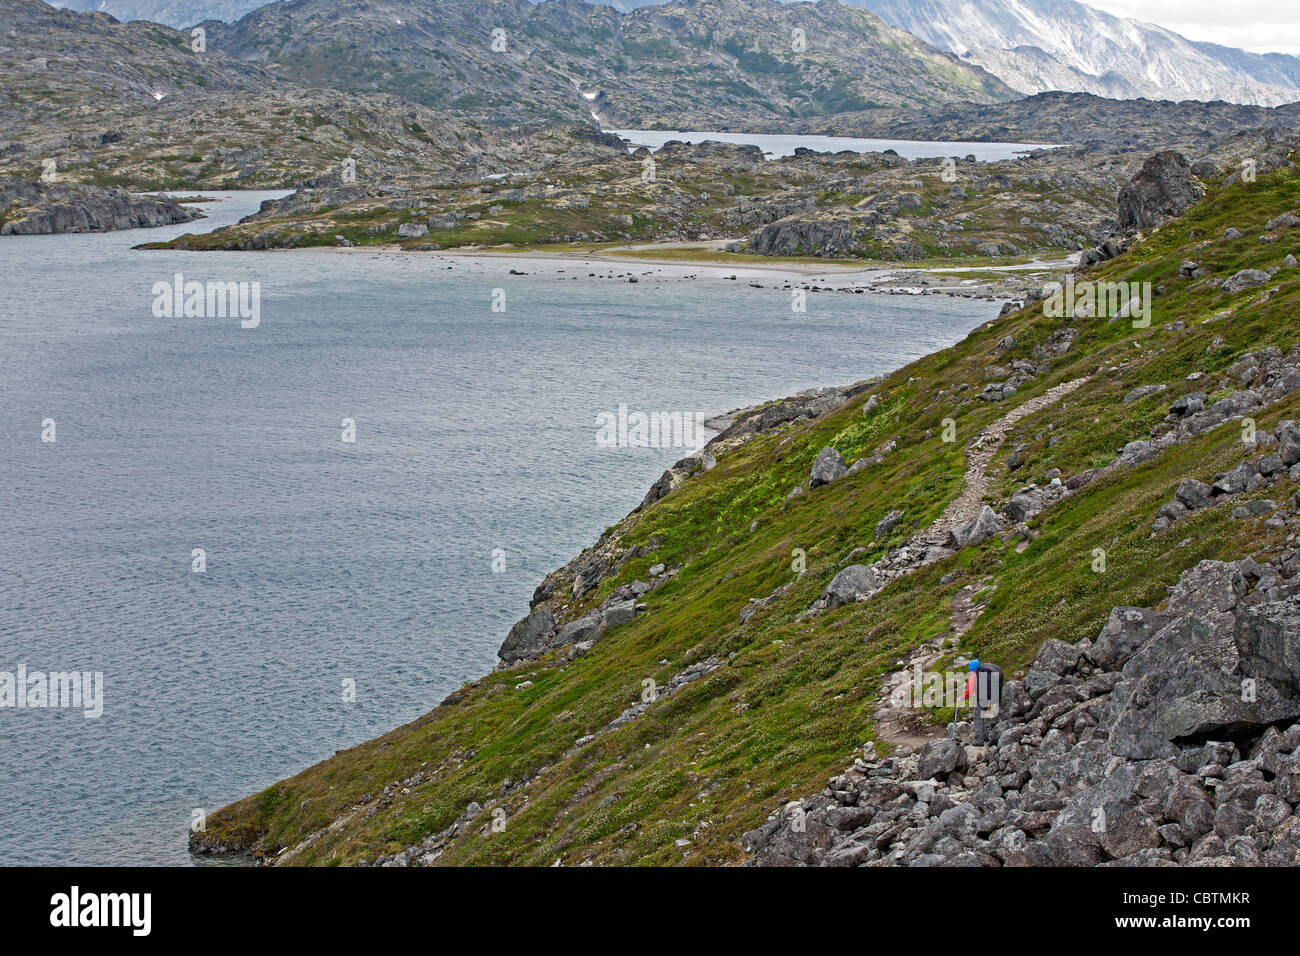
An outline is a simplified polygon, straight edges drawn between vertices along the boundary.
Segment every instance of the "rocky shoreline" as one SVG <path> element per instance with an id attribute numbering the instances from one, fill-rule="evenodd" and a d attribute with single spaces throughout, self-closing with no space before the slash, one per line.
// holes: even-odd
<path id="1" fill-rule="evenodd" d="M 165 196 L 137 196 L 120 189 L 104 189 L 83 184 L 61 184 L 12 180 L 0 183 L 0 235 L 35 235 L 98 232 L 154 227 L 195 221 L 202 214 Z"/>

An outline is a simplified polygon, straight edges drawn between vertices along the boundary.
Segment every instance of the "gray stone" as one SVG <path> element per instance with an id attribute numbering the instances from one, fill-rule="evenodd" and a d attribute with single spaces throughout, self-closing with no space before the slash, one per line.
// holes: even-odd
<path id="1" fill-rule="evenodd" d="M 1180 501 L 1175 500 L 1162 505 L 1156 512 L 1156 519 L 1165 519 L 1165 528 L 1169 524 L 1180 519 L 1189 513 L 1189 508 Z"/>
<path id="2" fill-rule="evenodd" d="M 1062 676 L 1075 667 L 1082 655 L 1080 651 L 1076 646 L 1055 638 L 1050 638 L 1041 647 L 1032 664 L 1033 668 L 1047 671 L 1058 676 Z"/>
<path id="3" fill-rule="evenodd" d="M 631 621 L 636 616 L 636 600 L 628 600 L 612 604 L 604 610 L 603 623 L 608 628 L 617 626 Z"/>
<path id="4" fill-rule="evenodd" d="M 498 651 L 498 657 L 509 664 L 535 657 L 547 649 L 549 639 L 556 628 L 551 610 L 543 604 L 535 609 L 525 618 L 513 625 Z"/>
<path id="5" fill-rule="evenodd" d="M 1193 175 L 1190 166 L 1181 154 L 1171 151 L 1161 151 L 1148 158 L 1140 170 L 1120 191 L 1118 197 L 1118 216 L 1121 229 L 1130 231 L 1154 228 L 1182 215 L 1204 193 L 1204 188 Z"/>
<path id="6" fill-rule="evenodd" d="M 1204 392 L 1194 392 L 1177 399 L 1169 405 L 1169 411 L 1173 416 L 1183 417 L 1194 414 L 1203 410 L 1209 396 Z"/>
<path id="7" fill-rule="evenodd" d="M 1278 503 L 1268 499 L 1258 499 L 1233 509 L 1232 517 L 1236 519 L 1245 519 L 1271 513 L 1278 508 Z"/>
<path id="8" fill-rule="evenodd" d="M 1011 524 L 1018 524 L 1023 523 L 1042 511 L 1046 506 L 1046 496 L 1044 492 L 1038 489 L 1027 489 L 1018 492 L 1010 498 L 1002 513 Z"/>
<path id="9" fill-rule="evenodd" d="M 1107 816 L 1101 839 L 1102 848 L 1113 858 L 1123 858 L 1140 850 L 1159 847 L 1161 840 L 1155 821 L 1140 807 L 1136 807 L 1114 817 Z"/>
<path id="10" fill-rule="evenodd" d="M 1241 733 L 1300 716 L 1300 645 L 1283 636 L 1300 632 L 1300 598 L 1296 597 L 1238 608 L 1235 581 L 1240 575 L 1237 565 L 1205 560 L 1184 575 L 1171 593 L 1167 611 L 1173 620 L 1127 660 L 1112 700 L 1116 716 L 1108 739 L 1115 754 L 1136 759 L 1177 757 L 1177 739 Z M 1243 694 L 1243 681 L 1253 681 L 1254 697 Z"/>
<path id="11" fill-rule="evenodd" d="M 875 529 L 874 536 L 876 540 L 883 540 L 897 525 L 905 513 L 901 510 L 891 510 L 876 524 Z"/>
<path id="12" fill-rule="evenodd" d="M 1284 465 L 1288 467 L 1300 463 L 1300 424 L 1292 420 L 1281 421 L 1275 431 L 1280 445 L 1278 453 Z"/>
<path id="13" fill-rule="evenodd" d="M 814 488 L 827 484 L 844 476 L 847 472 L 847 467 L 842 456 L 835 448 L 825 447 L 818 455 L 812 467 L 809 487 Z"/>
<path id="14" fill-rule="evenodd" d="M 1213 491 L 1216 495 L 1236 495 L 1248 490 L 1250 486 L 1252 478 L 1258 474 L 1253 465 L 1243 462 L 1231 471 L 1216 476 L 1213 485 Z"/>
<path id="15" fill-rule="evenodd" d="M 959 548 L 979 544 L 1003 530 L 1004 525 L 990 506 L 984 505 L 976 517 L 971 523 L 950 530 L 948 542 L 950 547 Z"/>
<path id="16" fill-rule="evenodd" d="M 920 755 L 918 774 L 922 778 L 944 779 L 949 773 L 964 771 L 967 766 L 967 755 L 964 747 L 955 740 L 944 737 L 927 742 Z"/>
<path id="17" fill-rule="evenodd" d="M 561 646 L 586 640 L 596 635 L 602 627 L 602 617 L 599 611 L 592 611 L 560 627 L 556 634 L 554 641 L 554 646 Z"/>
<path id="18" fill-rule="evenodd" d="M 1099 666 L 1107 668 L 1118 668 L 1138 649 L 1170 622 L 1167 616 L 1145 608 L 1131 607 L 1115 607 L 1111 612 L 1105 625 L 1091 648 L 1086 651 L 1087 658 Z"/>
<path id="19" fill-rule="evenodd" d="M 1204 507 L 1211 503 L 1212 495 L 1212 487 L 1204 482 L 1194 479 L 1184 479 L 1179 485 L 1175 493 L 1175 498 L 1190 510 L 1196 510 Z"/>
<path id="20" fill-rule="evenodd" d="M 1269 477 L 1278 473 L 1286 469 L 1286 465 L 1278 454 L 1269 454 L 1262 457 L 1255 462 L 1256 467 L 1260 474 Z"/>
<path id="21" fill-rule="evenodd" d="M 857 564 L 846 567 L 835 576 L 822 594 L 819 600 L 827 607 L 835 607 L 854 602 L 871 594 L 879 587 L 878 575 L 874 569 L 864 565 Z"/>
<path id="22" fill-rule="evenodd" d="M 1234 293 L 1248 289 L 1258 287 L 1268 282 L 1270 278 L 1269 273 L 1256 269 L 1245 269 L 1239 271 L 1224 281 L 1221 285 L 1222 290 L 1229 293 Z"/>
<path id="23" fill-rule="evenodd" d="M 1124 404 L 1128 404 L 1164 390 L 1166 386 L 1162 384 L 1160 385 L 1149 385 L 1136 387 L 1128 392 L 1123 399 Z"/>
<path id="24" fill-rule="evenodd" d="M 1028 672 L 1023 682 L 1026 690 L 1032 698 L 1040 697 L 1060 682 L 1060 677 L 1052 672 L 1032 667 Z"/>

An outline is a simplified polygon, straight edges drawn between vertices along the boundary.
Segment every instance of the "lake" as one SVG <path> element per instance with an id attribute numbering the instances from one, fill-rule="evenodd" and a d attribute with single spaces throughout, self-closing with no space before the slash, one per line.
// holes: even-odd
<path id="1" fill-rule="evenodd" d="M 217 194 L 207 222 L 113 234 L 0 238 L 0 488 L 0 671 L 102 673 L 102 716 L 54 708 L 0 708 L 0 864 L 186 864 L 190 820 L 425 713 L 450 691 L 494 667 L 496 649 L 544 575 L 574 555 L 638 503 L 651 483 L 688 448 L 598 448 L 596 417 L 619 409 L 715 414 L 816 386 L 847 383 L 895 368 L 956 341 L 997 312 L 997 303 L 943 297 L 809 294 L 807 314 L 792 314 L 788 290 L 749 287 L 746 270 L 331 250 L 255 253 L 135 252 L 133 245 L 235 221 L 274 193 Z M 174 282 L 258 283 L 259 324 L 245 329 L 238 318 L 155 315 L 156 287 Z"/>
<path id="2" fill-rule="evenodd" d="M 1018 154 L 1038 149 L 1055 148 L 1038 144 L 950 141 L 946 142 L 880 139 L 802 134 L 760 134 L 720 132 L 639 130 L 605 130 L 631 142 L 631 148 L 643 146 L 655 151 L 671 140 L 698 143 L 708 140 L 759 147 L 769 160 L 793 155 L 796 148 L 802 147 L 821 152 L 848 150 L 856 152 L 883 152 L 891 149 L 907 160 L 974 155 L 977 161 L 989 162 L 1016 158 Z"/>

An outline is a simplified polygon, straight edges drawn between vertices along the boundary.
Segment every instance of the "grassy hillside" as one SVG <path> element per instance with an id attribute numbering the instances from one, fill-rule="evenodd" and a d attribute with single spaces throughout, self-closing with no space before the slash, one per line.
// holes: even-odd
<path id="1" fill-rule="evenodd" d="M 1135 330 L 1127 320 L 1045 318 L 1041 306 L 1025 308 L 978 329 L 962 343 L 903 368 L 833 412 L 758 435 L 655 504 L 606 532 L 602 549 L 639 552 L 566 613 L 576 615 L 660 562 L 680 571 L 643 598 L 650 610 L 608 633 L 581 657 L 560 653 L 490 674 L 408 726 L 340 754 L 213 815 L 201 842 L 275 856 L 286 846 L 285 863 L 324 865 L 371 862 L 447 829 L 438 864 L 723 864 L 745 860 L 739 837 L 783 801 L 818 790 L 873 733 L 871 711 L 882 679 L 906 649 L 948 630 L 956 591 L 979 582 L 988 606 L 962 638 L 961 650 L 1017 670 L 1047 638 L 1094 638 L 1113 605 L 1157 605 L 1180 572 L 1203 559 L 1266 554 L 1283 532 L 1229 516 L 1244 497 L 1194 513 L 1163 534 L 1151 535 L 1151 519 L 1184 477 L 1208 479 L 1252 455 L 1232 421 L 1137 466 L 1115 470 L 1031 520 L 1028 531 L 991 539 L 893 583 L 872 600 L 801 618 L 855 547 L 867 564 L 933 521 L 962 487 L 966 441 L 1019 405 L 1064 382 L 1087 378 L 1070 396 L 1019 422 L 993 461 L 989 498 L 999 501 L 1056 468 L 1064 479 L 1112 461 L 1127 442 L 1148 436 L 1175 398 L 1197 390 L 1216 398 L 1240 386 L 1224 373 L 1243 353 L 1300 342 L 1300 269 L 1284 268 L 1262 287 L 1228 295 L 1218 285 L 1239 269 L 1275 267 L 1300 248 L 1300 229 L 1278 230 L 1276 242 L 1259 242 L 1266 220 L 1300 208 L 1300 172 L 1287 168 L 1251 183 L 1212 188 L 1201 205 L 1087 277 L 1154 283 L 1151 327 Z M 1076 333 L 1071 348 L 1004 402 L 979 401 L 987 368 L 1035 358 L 1035 348 L 1067 326 Z M 787 501 L 826 444 L 853 461 L 892 439 L 898 447 L 874 465 Z M 640 698 L 647 677 L 662 688 L 685 667 L 712 657 L 723 665 L 613 729 L 605 726 Z M 1300 416 L 1300 397 L 1293 395 L 1257 416 L 1259 429 Z M 885 540 L 873 541 L 876 522 L 894 508 L 906 514 Z M 1178 266 L 1187 257 L 1202 263 L 1205 278 L 1181 278 Z M 738 616 L 749 600 L 776 596 L 742 625 Z M 1143 385 L 1167 385 L 1161 393 L 1126 402 L 1126 394 Z M 791 570 L 794 549 L 807 551 L 807 572 Z M 956 422 L 958 441 L 942 442 L 943 419 Z M 1092 570 L 1097 547 L 1108 553 L 1104 574 Z M 1271 498 L 1295 490 L 1287 480 L 1269 490 Z"/>

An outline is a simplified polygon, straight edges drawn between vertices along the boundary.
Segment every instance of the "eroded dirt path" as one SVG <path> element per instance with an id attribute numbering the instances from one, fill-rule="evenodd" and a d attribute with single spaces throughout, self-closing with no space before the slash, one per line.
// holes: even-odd
<path id="1" fill-rule="evenodd" d="M 944 544 L 950 531 L 974 520 L 983 506 L 988 487 L 987 468 L 1013 428 L 1023 419 L 1052 405 L 1087 382 L 1086 376 L 1053 387 L 1043 394 L 1018 406 L 980 432 L 967 446 L 967 464 L 962 491 L 948 506 L 937 520 L 914 536 L 907 545 L 915 550 Z"/>
<path id="2" fill-rule="evenodd" d="M 917 748 L 945 733 L 945 728 L 926 720 L 926 711 L 914 705 L 923 688 L 917 685 L 918 666 L 922 681 L 951 655 L 986 605 L 985 593 L 986 581 L 959 588 L 953 598 L 950 630 L 914 648 L 898 663 L 896 671 L 885 679 L 873 711 L 876 740 L 894 745 Z M 920 559 L 929 548 L 943 546 L 951 531 L 974 520 L 983 506 L 988 487 L 988 467 L 1012 430 L 1020 421 L 1056 403 L 1088 381 L 1086 376 L 1051 388 L 1042 395 L 1021 404 L 980 432 L 967 446 L 967 466 L 962 490 L 935 522 L 912 537 L 904 547 Z M 904 697 L 908 703 L 900 707 L 898 701 Z"/>
<path id="3" fill-rule="evenodd" d="M 961 639 L 985 608 L 990 589 L 983 580 L 959 589 L 952 599 L 952 616 L 949 630 L 914 648 L 898 662 L 896 671 L 885 679 L 873 710 L 873 721 L 876 740 L 899 747 L 921 748 L 929 741 L 945 734 L 947 729 L 926 719 L 926 711 L 917 706 L 924 688 L 926 675 L 939 670 L 942 662 L 953 654 Z M 916 677 L 919 668 L 921 679 L 919 684 Z"/>

